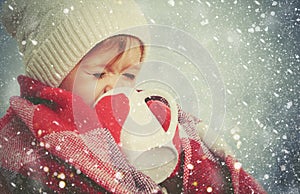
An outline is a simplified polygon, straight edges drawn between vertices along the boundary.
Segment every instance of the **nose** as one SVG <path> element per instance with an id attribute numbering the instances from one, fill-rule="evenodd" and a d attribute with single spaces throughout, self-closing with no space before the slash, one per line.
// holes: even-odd
<path id="1" fill-rule="evenodd" d="M 105 93 L 112 89 L 116 86 L 116 81 L 117 83 L 118 76 L 115 76 L 111 75 L 113 76 L 108 76 L 106 80 L 105 81 L 103 91 Z"/>
<path id="2" fill-rule="evenodd" d="M 114 88 L 113 87 L 112 85 L 106 85 L 104 88 L 103 92 L 105 93 Z"/>

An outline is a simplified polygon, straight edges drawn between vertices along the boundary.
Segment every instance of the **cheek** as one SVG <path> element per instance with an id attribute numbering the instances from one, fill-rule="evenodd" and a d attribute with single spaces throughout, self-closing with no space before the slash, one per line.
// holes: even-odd
<path id="1" fill-rule="evenodd" d="M 73 87 L 73 93 L 81 97 L 85 103 L 91 106 L 93 105 L 97 91 L 96 86 L 97 88 L 97 81 L 94 80 L 89 78 L 81 79 L 80 80 L 79 78 L 75 80 Z"/>
<path id="2" fill-rule="evenodd" d="M 73 91 L 74 80 L 72 76 L 70 75 L 68 75 L 62 82 L 59 87 L 60 88 L 61 88 L 68 91 Z"/>
<path id="3" fill-rule="evenodd" d="M 124 82 L 126 88 L 127 87 L 134 87 L 136 83 L 135 80 L 126 80 L 126 82 Z"/>
<path id="4" fill-rule="evenodd" d="M 136 81 L 134 80 L 129 79 L 125 77 L 123 77 L 121 76 L 117 82 L 115 86 L 116 87 L 134 87 L 136 83 Z"/>

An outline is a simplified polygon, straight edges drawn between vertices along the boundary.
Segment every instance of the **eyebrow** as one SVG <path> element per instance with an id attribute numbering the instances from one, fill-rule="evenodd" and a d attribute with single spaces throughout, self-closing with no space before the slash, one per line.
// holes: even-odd
<path id="1" fill-rule="evenodd" d="M 142 67 L 141 68 L 141 63 L 137 64 L 134 65 L 130 64 L 128 65 L 131 65 L 127 68 L 122 69 L 122 71 L 126 70 L 126 69 L 134 71 L 140 71 Z"/>
<path id="2" fill-rule="evenodd" d="M 83 68 L 84 68 L 88 70 L 93 72 L 95 71 L 99 71 L 99 69 L 100 69 L 104 70 L 107 65 L 108 64 L 98 64 L 95 63 L 91 64 L 85 64 L 82 66 L 80 67 Z"/>
<path id="3" fill-rule="evenodd" d="M 137 69 L 137 70 L 141 69 L 141 63 L 135 65 L 131 65 L 130 69 Z"/>

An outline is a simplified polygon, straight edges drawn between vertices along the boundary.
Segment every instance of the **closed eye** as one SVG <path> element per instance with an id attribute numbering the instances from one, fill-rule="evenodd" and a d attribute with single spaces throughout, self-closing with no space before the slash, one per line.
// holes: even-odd
<path id="1" fill-rule="evenodd" d="M 94 73 L 93 76 L 97 78 L 98 79 L 104 78 L 102 77 L 106 74 L 104 73 Z"/>
<path id="2" fill-rule="evenodd" d="M 133 74 L 129 73 L 125 73 L 122 75 L 132 80 L 133 80 L 137 77 Z"/>

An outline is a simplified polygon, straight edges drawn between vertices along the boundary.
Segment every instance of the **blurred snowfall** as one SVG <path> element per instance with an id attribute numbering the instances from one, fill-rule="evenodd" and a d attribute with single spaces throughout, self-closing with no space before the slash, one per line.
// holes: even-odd
<path id="1" fill-rule="evenodd" d="M 188 33 L 201 43 L 211 55 L 217 64 L 226 88 L 226 112 L 224 125 L 221 134 L 228 142 L 245 169 L 255 177 L 269 193 L 299 193 L 300 184 L 299 123 L 299 101 L 300 35 L 300 6 L 298 0 L 274 1 L 253 0 L 249 1 L 235 0 L 217 0 L 209 1 L 201 0 L 187 1 L 165 0 L 158 1 L 144 0 L 137 1 L 145 13 L 149 23 L 173 26 Z M 3 115 L 8 106 L 8 98 L 13 95 L 18 95 L 19 89 L 15 78 L 24 71 L 20 55 L 17 50 L 16 43 L 5 32 L 1 25 L 0 32 L 0 97 L 1 115 Z M 210 103 L 209 89 L 201 75 L 196 75 L 190 63 L 181 59 L 186 68 L 181 71 L 182 75 L 190 79 L 194 87 L 194 92 L 203 97 L 198 103 L 202 106 L 202 112 L 198 116 L 205 120 L 209 118 L 211 101 Z M 186 85 L 182 85 L 177 89 L 184 90 Z M 153 50 L 152 54 L 157 55 Z M 192 99 L 188 99 L 192 103 Z"/>

